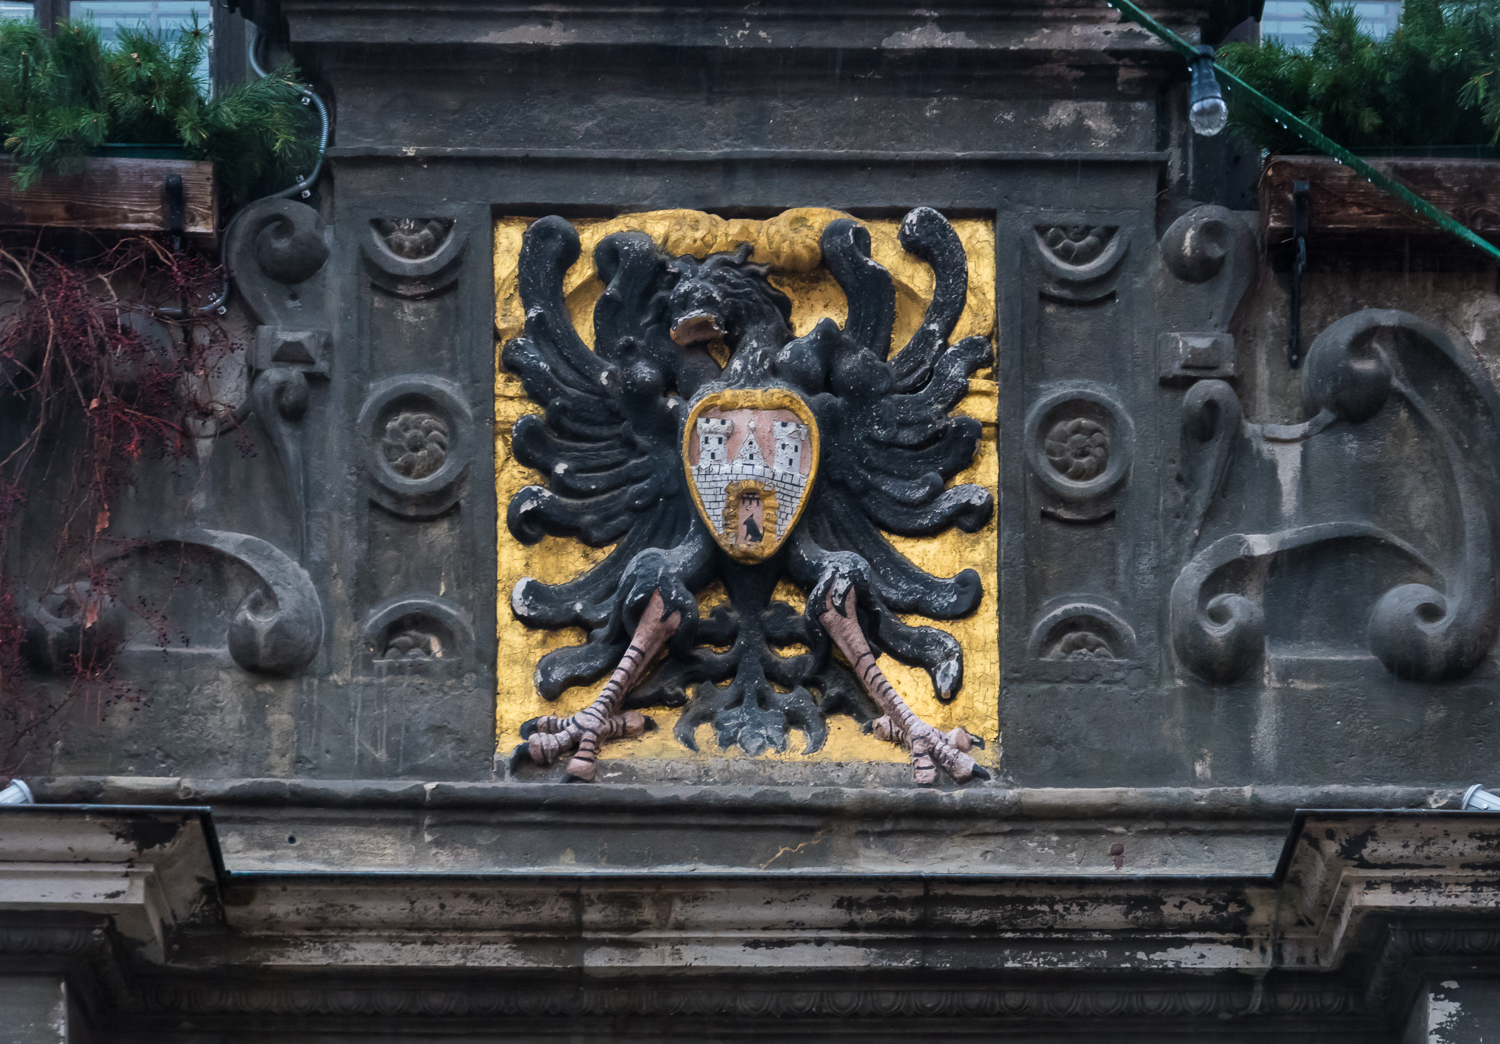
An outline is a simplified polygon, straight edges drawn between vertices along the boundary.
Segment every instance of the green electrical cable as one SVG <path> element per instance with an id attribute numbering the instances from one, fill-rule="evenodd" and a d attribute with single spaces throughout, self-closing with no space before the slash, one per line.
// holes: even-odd
<path id="1" fill-rule="evenodd" d="M 1235 95 L 1245 99 L 1285 127 L 1382 190 L 1399 200 L 1417 214 L 1481 250 L 1495 260 L 1500 261 L 1500 250 L 1449 215 L 1413 192 L 1406 186 L 1376 169 L 1234 75 L 1215 64 L 1217 78 Z M 1198 49 L 1158 22 L 1129 0 L 1105 0 L 1128 20 L 1143 27 L 1190 61 L 1201 58 Z"/>

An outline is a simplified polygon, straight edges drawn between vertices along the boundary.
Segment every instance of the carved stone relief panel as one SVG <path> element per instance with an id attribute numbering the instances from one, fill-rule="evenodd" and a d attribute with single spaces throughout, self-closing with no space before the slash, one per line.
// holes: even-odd
<path id="1" fill-rule="evenodd" d="M 466 347 L 465 323 L 475 301 L 479 272 L 466 266 L 472 219 L 457 214 L 360 216 L 351 221 L 352 252 L 359 258 L 363 338 L 368 356 L 368 384 L 360 394 L 352 426 L 357 438 L 362 498 L 368 506 L 363 536 L 368 551 L 388 563 L 385 569 L 360 572 L 358 610 L 366 617 L 353 650 L 356 671 L 378 675 L 446 675 L 460 670 L 474 651 L 464 588 L 474 552 L 465 550 L 481 523 L 467 512 L 487 510 L 488 493 L 475 505 L 465 505 L 471 466 L 483 446 L 483 408 L 477 411 L 465 384 L 474 359 Z M 385 618 L 393 605 L 407 607 L 391 619 Z"/>
<path id="2" fill-rule="evenodd" d="M 509 509 L 499 534 L 499 684 L 497 722 L 502 748 L 524 738 L 515 765 L 567 761 L 567 773 L 591 779 L 601 744 L 615 757 L 675 760 L 742 754 L 848 761 L 911 761 L 917 782 L 980 776 L 981 741 L 995 739 L 996 619 L 984 576 L 994 576 L 993 427 L 993 385 L 988 381 L 992 245 L 987 222 L 950 222 L 919 209 L 902 221 L 856 222 L 832 211 L 791 211 L 764 223 L 677 211 L 577 223 L 501 218 L 496 225 L 497 329 L 505 348 L 497 381 L 497 492 Z M 631 401 L 630 424 L 616 435 L 610 401 Z M 641 669 L 658 647 L 668 656 L 653 673 Z M 618 661 L 614 676 L 596 701 L 597 681 Z"/>
<path id="3" fill-rule="evenodd" d="M 1006 678 L 1120 683 L 1149 643 L 1153 631 L 1150 594 L 1142 598 L 1141 575 L 1153 558 L 1151 488 L 1155 446 L 1137 435 L 1141 414 L 1150 419 L 1156 380 L 1141 377 L 1139 269 L 1147 252 L 1136 242 L 1144 238 L 1136 213 L 1100 211 L 1016 211 L 1001 214 L 998 252 L 1014 269 L 1004 272 L 999 360 L 1002 440 L 1016 451 L 1003 463 L 1002 546 L 1002 633 Z"/>
<path id="4" fill-rule="evenodd" d="M 42 596 L 27 625 L 26 650 L 35 667 L 61 673 L 107 649 L 124 677 L 154 675 L 166 649 L 210 664 L 215 673 L 228 663 L 258 675 L 295 676 L 309 669 L 323 645 L 323 603 L 302 561 L 307 550 L 307 472 L 305 420 L 309 407 L 309 378 L 322 382 L 329 376 L 326 301 L 327 232 L 315 209 L 289 200 L 262 200 L 245 209 L 232 222 L 224 245 L 236 303 L 246 311 L 256 335 L 245 360 L 251 387 L 229 423 L 202 432 L 196 442 L 201 466 L 193 495 L 176 504 L 155 503 L 147 512 L 120 511 L 106 549 L 80 568 L 94 569 L 99 591 L 86 576 L 58 584 Z M 210 504 L 215 460 L 237 452 L 222 435 L 248 422 L 257 424 L 276 475 L 269 487 L 283 510 L 256 516 L 275 519 L 285 530 L 257 535 L 203 522 L 214 515 L 254 527 L 224 491 Z M 214 562 L 191 596 L 173 593 L 194 554 Z"/>
<path id="5" fill-rule="evenodd" d="M 1362 651 L 1399 679 L 1446 682 L 1470 675 L 1491 651 L 1500 623 L 1495 584 L 1496 457 L 1500 449 L 1500 400 L 1470 347 L 1435 325 L 1403 311 L 1366 309 L 1332 324 L 1314 340 L 1304 364 L 1301 389 L 1310 420 L 1296 425 L 1240 423 L 1232 395 L 1216 381 L 1197 386 L 1183 410 L 1184 447 L 1196 451 L 1187 468 L 1190 524 L 1182 529 L 1183 553 L 1191 552 L 1171 587 L 1171 646 L 1182 669 L 1217 685 L 1233 684 L 1256 672 L 1268 656 L 1304 666 L 1321 658 L 1356 667 Z M 1235 510 L 1238 504 L 1263 504 L 1259 510 Z"/>

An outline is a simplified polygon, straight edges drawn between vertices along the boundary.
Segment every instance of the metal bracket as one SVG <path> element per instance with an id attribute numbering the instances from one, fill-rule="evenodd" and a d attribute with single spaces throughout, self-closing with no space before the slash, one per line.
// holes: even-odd
<path id="1" fill-rule="evenodd" d="M 1306 181 L 1293 181 L 1293 214 L 1295 253 L 1292 266 L 1290 297 L 1290 326 L 1288 346 L 1288 363 L 1291 369 L 1299 368 L 1301 359 L 1301 284 L 1307 261 L 1307 251 L 1306 242 L 1309 224 L 1308 212 L 1310 183 Z"/>

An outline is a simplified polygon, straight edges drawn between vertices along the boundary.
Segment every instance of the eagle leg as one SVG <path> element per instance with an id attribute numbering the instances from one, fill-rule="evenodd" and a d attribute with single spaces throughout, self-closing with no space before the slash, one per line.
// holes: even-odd
<path id="1" fill-rule="evenodd" d="M 653 592 L 625 653 L 598 697 L 586 708 L 568 717 L 546 716 L 534 719 L 522 727 L 531 758 L 538 766 L 551 764 L 567 751 L 576 749 L 566 768 L 568 775 L 583 781 L 593 781 L 600 747 L 611 739 L 638 737 L 653 726 L 651 720 L 637 711 L 621 711 L 625 695 L 638 681 L 656 654 L 677 629 L 681 621 L 681 613 L 664 614 L 664 603 L 660 592 Z"/>
<path id="2" fill-rule="evenodd" d="M 922 720 L 908 707 L 882 672 L 857 621 L 854 589 L 849 587 L 841 614 L 835 606 L 833 592 L 829 594 L 826 610 L 819 616 L 820 623 L 847 658 L 865 689 L 883 713 L 873 724 L 872 730 L 877 737 L 901 745 L 910 751 L 914 782 L 924 786 L 934 784 L 938 765 L 957 783 L 964 783 L 973 778 L 988 778 L 988 773 L 966 752 L 982 742 L 960 727 L 944 733 Z"/>

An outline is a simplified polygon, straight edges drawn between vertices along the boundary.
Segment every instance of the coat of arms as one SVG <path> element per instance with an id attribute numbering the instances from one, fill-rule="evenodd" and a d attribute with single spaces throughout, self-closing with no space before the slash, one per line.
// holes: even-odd
<path id="1" fill-rule="evenodd" d="M 953 620 L 975 611 L 983 591 L 972 568 L 945 579 L 920 569 L 885 538 L 979 529 L 993 514 L 992 496 L 980 487 L 947 483 L 973 459 L 981 425 L 950 412 L 967 391 L 969 375 L 992 358 L 987 338 L 948 341 L 964 305 L 968 274 L 963 246 L 943 216 L 921 207 L 902 222 L 900 244 L 930 265 L 936 284 L 925 318 L 905 346 L 891 354 L 895 294 L 889 273 L 872 259 L 867 231 L 853 219 L 834 220 L 821 235 L 822 258 L 849 301 L 844 326 L 825 318 L 802 337 L 792 334 L 790 300 L 771 282 L 769 266 L 750 262 L 750 246 L 701 258 L 668 256 L 643 232 L 619 232 L 600 241 L 593 258 L 604 289 L 594 310 L 592 350 L 578 335 L 563 298 L 562 278 L 581 250 L 577 232 L 560 217 L 535 221 L 525 234 L 518 268 L 526 329 L 503 348 L 502 361 L 545 412 L 518 420 L 511 439 L 514 458 L 548 477 L 513 496 L 507 519 L 512 535 L 529 544 L 551 533 L 613 550 L 571 582 L 547 585 L 526 577 L 513 589 L 512 610 L 531 628 L 583 628 L 585 643 L 551 651 L 536 666 L 536 688 L 549 700 L 576 684 L 608 676 L 592 705 L 570 716 L 542 716 L 526 723 L 517 753 L 542 766 L 565 756 L 571 777 L 592 779 L 600 746 L 650 727 L 641 709 L 680 705 L 676 737 L 691 748 L 696 728 L 709 724 L 720 744 L 753 753 L 786 747 L 788 730 L 801 730 L 811 751 L 826 740 L 826 716 L 845 712 L 909 751 L 917 783 L 933 783 L 940 769 L 958 783 L 986 775 L 967 753 L 978 740 L 961 727 L 942 732 L 914 714 L 878 666 L 881 653 L 927 670 L 937 697 L 950 700 L 963 684 L 963 651 L 952 634 L 908 619 Z M 800 609 L 774 597 L 784 579 L 807 594 Z M 710 611 L 700 606 L 700 595 L 716 583 L 728 597 Z"/>
<path id="2" fill-rule="evenodd" d="M 693 502 L 719 546 L 740 562 L 758 562 L 776 553 L 803 513 L 816 471 L 818 443 L 816 420 L 806 402 L 789 391 L 777 390 L 729 390 L 710 394 L 698 402 L 684 426 L 683 456 Z"/>

